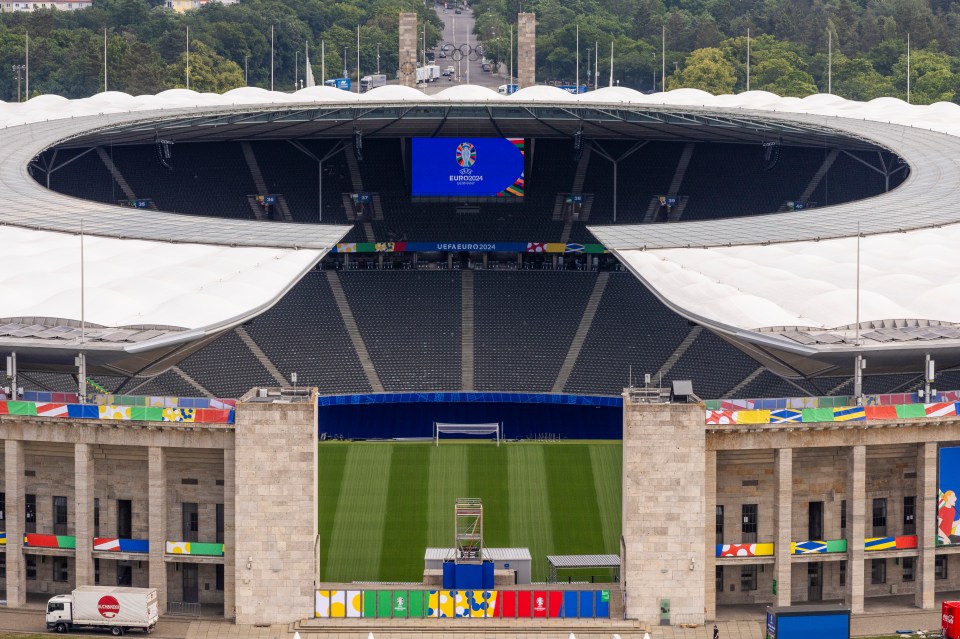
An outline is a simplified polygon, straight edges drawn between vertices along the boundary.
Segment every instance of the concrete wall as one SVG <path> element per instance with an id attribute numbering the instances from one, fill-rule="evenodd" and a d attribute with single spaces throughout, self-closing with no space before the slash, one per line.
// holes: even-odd
<path id="1" fill-rule="evenodd" d="M 314 609 L 314 595 L 317 576 L 317 421 L 316 397 L 302 403 L 240 403 L 236 413 L 235 470 L 236 500 L 235 509 L 238 525 L 234 536 L 236 581 L 236 619 L 238 623 L 272 623 L 291 622 L 311 615 Z"/>
<path id="2" fill-rule="evenodd" d="M 704 490 L 705 436 L 702 408 L 696 405 L 632 404 L 625 396 L 624 408 L 623 453 L 622 580 L 626 593 L 626 617 L 655 625 L 659 623 L 661 601 L 669 600 L 671 623 L 703 623 L 705 606 L 704 593 L 705 499 Z"/>

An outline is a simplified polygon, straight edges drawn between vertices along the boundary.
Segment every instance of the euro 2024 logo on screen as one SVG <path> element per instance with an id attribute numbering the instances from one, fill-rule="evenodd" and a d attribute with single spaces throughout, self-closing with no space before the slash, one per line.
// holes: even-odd
<path id="1" fill-rule="evenodd" d="M 476 150 L 473 144 L 469 142 L 463 142 L 458 145 L 456 152 L 456 158 L 458 164 L 461 168 L 460 174 L 468 174 L 472 173 L 471 167 L 473 166 L 476 161 Z"/>

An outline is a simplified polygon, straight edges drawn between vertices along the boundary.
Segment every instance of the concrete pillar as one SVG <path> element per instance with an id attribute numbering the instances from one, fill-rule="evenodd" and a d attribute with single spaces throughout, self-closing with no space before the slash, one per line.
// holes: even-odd
<path id="1" fill-rule="evenodd" d="M 866 448 L 863 444 L 851 447 L 849 458 L 846 495 L 847 507 L 847 562 L 846 585 L 844 601 L 851 609 L 852 614 L 862 614 L 864 609 L 865 568 L 864 561 L 864 550 L 866 510 L 865 472 Z"/>
<path id="2" fill-rule="evenodd" d="M 235 598 L 236 586 L 236 575 L 239 571 L 237 564 L 236 543 L 237 527 L 235 523 L 235 500 L 236 486 L 235 475 L 236 471 L 234 447 L 224 449 L 224 492 L 223 496 L 224 512 L 224 617 L 230 619 L 235 618 L 236 614 Z"/>
<path id="3" fill-rule="evenodd" d="M 5 466 L 6 550 L 6 595 L 8 607 L 23 607 L 26 602 L 26 586 L 25 559 L 22 551 L 25 525 L 25 504 L 24 455 L 23 442 L 16 440 L 5 440 Z"/>
<path id="4" fill-rule="evenodd" d="M 149 557 L 149 586 L 158 590 L 158 607 L 161 614 L 165 614 L 167 599 L 167 568 L 164 560 L 167 535 L 167 476 L 166 453 L 165 448 L 153 446 L 148 448 L 148 491 Z"/>
<path id="5" fill-rule="evenodd" d="M 417 52 L 418 46 L 417 17 L 416 13 L 399 13 L 399 77 L 401 86 L 416 87 Z"/>
<path id="6" fill-rule="evenodd" d="M 75 514 L 76 566 L 75 582 L 76 586 L 94 585 L 95 581 L 93 556 L 94 516 L 93 510 L 95 489 L 95 471 L 92 445 L 85 443 L 75 443 L 75 497 L 74 510 Z"/>
<path id="7" fill-rule="evenodd" d="M 242 402 L 237 405 L 235 434 L 235 520 L 242 523 L 244 530 L 235 532 L 237 573 L 235 583 L 236 624 L 285 624 L 313 615 L 319 568 L 316 560 L 318 543 L 317 462 L 318 430 L 315 388 L 308 399 L 294 403 Z"/>
<path id="8" fill-rule="evenodd" d="M 704 571 L 705 605 L 705 619 L 710 620 L 716 619 L 716 586 L 715 582 L 716 568 L 716 495 L 717 473 L 717 453 L 713 450 L 705 450 L 704 479 L 704 497 L 706 521 L 705 534 Z"/>
<path id="9" fill-rule="evenodd" d="M 520 89 L 536 84 L 536 15 L 532 13 L 519 13 L 518 18 L 518 46 L 517 50 L 518 60 L 518 84 Z"/>
<path id="10" fill-rule="evenodd" d="M 705 480 L 705 430 L 702 407 L 692 404 L 635 404 L 625 395 L 623 415 L 623 476 L 621 565 L 626 617 L 651 625 L 660 624 L 660 603 L 669 600 L 671 624 L 703 624 L 705 614 L 705 585 L 704 550 L 706 545 Z"/>
<path id="11" fill-rule="evenodd" d="M 775 578 L 777 583 L 776 606 L 791 606 L 792 590 L 792 560 L 791 553 L 792 531 L 792 503 L 793 499 L 792 482 L 793 449 L 775 449 L 774 460 L 774 484 L 775 488 L 774 503 L 775 567 Z"/>
<path id="12" fill-rule="evenodd" d="M 935 606 L 935 558 L 937 531 L 937 478 L 938 444 L 933 442 L 917 444 L 917 459 L 916 463 L 917 477 L 917 502 L 916 506 L 917 520 L 916 530 L 918 542 L 919 555 L 915 564 L 917 588 L 915 594 L 915 605 L 919 608 L 932 610 Z"/>

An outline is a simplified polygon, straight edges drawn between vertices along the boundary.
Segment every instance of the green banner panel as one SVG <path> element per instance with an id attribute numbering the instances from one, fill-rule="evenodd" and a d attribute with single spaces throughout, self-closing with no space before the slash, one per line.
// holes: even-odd
<path id="1" fill-rule="evenodd" d="M 827 548 L 826 553 L 841 553 L 847 551 L 847 543 L 845 539 L 838 540 L 829 540 L 826 542 Z"/>
<path id="2" fill-rule="evenodd" d="M 802 409 L 802 423 L 828 422 L 834 422 L 833 408 L 816 408 L 814 409 Z"/>
<path id="3" fill-rule="evenodd" d="M 211 556 L 223 556 L 223 544 L 213 543 L 190 542 L 190 555 Z"/>
<path id="4" fill-rule="evenodd" d="M 393 607 L 393 602 L 392 591 L 378 591 L 377 596 L 378 605 L 377 606 L 377 616 L 380 618 L 390 618 Z"/>
<path id="5" fill-rule="evenodd" d="M 919 418 L 926 417 L 926 412 L 923 404 L 904 404 L 904 405 L 895 405 L 897 416 L 899 418 Z"/>
<path id="6" fill-rule="evenodd" d="M 404 618 L 408 617 L 409 607 L 408 593 L 406 591 L 396 590 L 392 592 L 392 600 L 393 604 L 392 611 L 392 616 L 396 618 Z"/>
<path id="7" fill-rule="evenodd" d="M 57 538 L 58 548 L 63 549 L 76 549 L 76 540 L 74 536 L 59 536 L 58 534 Z"/>
<path id="8" fill-rule="evenodd" d="M 419 591 L 408 591 L 408 599 L 409 617 L 414 618 L 422 618 L 424 615 L 424 596 L 426 592 L 417 590 Z"/>
<path id="9" fill-rule="evenodd" d="M 376 595 L 377 595 L 376 591 L 363 591 L 363 618 L 375 618 L 377 615 L 377 608 L 376 603 L 377 599 Z"/>
<path id="10" fill-rule="evenodd" d="M 29 416 L 36 416 L 37 414 L 35 402 L 16 401 L 10 401 L 6 402 L 8 414 L 12 415 Z"/>

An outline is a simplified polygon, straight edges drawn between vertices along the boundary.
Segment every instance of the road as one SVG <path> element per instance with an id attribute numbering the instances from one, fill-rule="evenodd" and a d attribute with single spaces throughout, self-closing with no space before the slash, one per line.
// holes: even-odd
<path id="1" fill-rule="evenodd" d="M 463 56 L 460 61 L 454 59 L 460 57 L 453 52 L 453 46 L 459 47 L 464 51 L 476 51 L 476 47 L 480 44 L 473 33 L 474 25 L 474 17 L 470 9 L 462 9 L 458 15 L 450 2 L 451 9 L 444 10 L 441 4 L 437 8 L 437 12 L 444 24 L 442 44 L 449 45 L 446 59 L 439 56 L 440 47 L 438 47 L 435 62 L 443 70 L 454 66 L 454 74 L 427 85 L 425 91 L 429 96 L 457 84 L 470 84 L 488 87 L 494 90 L 507 81 L 497 75 L 482 70 L 481 56 L 477 54 Z"/>

